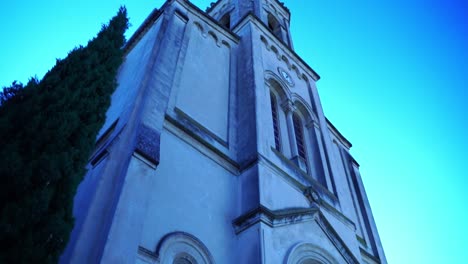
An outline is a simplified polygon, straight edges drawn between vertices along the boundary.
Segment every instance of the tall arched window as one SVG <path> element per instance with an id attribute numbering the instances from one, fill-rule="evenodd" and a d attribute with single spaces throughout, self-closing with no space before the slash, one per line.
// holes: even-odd
<path id="1" fill-rule="evenodd" d="M 280 130 L 279 125 L 278 106 L 277 101 L 275 95 L 272 93 L 270 93 L 271 103 L 271 107 L 273 128 L 275 144 L 275 149 L 278 151 L 280 151 L 281 146 L 280 145 Z"/>
<path id="2" fill-rule="evenodd" d="M 304 132 L 302 123 L 301 119 L 296 112 L 293 115 L 293 122 L 295 135 L 297 148 L 299 157 L 303 160 L 307 167 L 307 159 L 305 143 L 304 136 Z"/>
<path id="3" fill-rule="evenodd" d="M 226 13 L 220 20 L 219 23 L 224 27 L 228 29 L 230 29 L 230 13 Z"/>
<path id="4" fill-rule="evenodd" d="M 268 26 L 270 30 L 271 30 L 273 34 L 281 40 L 283 41 L 281 29 L 281 26 L 278 20 L 270 13 L 268 13 Z"/>

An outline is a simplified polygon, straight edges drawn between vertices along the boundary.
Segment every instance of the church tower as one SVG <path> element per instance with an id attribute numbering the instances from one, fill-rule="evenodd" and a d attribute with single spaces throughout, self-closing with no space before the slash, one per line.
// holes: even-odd
<path id="1" fill-rule="evenodd" d="M 387 263 L 359 171 L 359 165 L 350 154 L 351 143 L 325 118 L 316 85 L 320 77 L 294 50 L 290 30 L 290 11 L 279 0 L 218 0 L 204 12 L 187 0 L 168 0 L 160 9 L 154 10 L 125 45 L 126 56 L 117 76 L 119 85 L 112 97 L 112 103 L 88 165 L 88 172 L 77 192 L 74 205 L 75 225 L 68 245 L 61 258 L 61 263 L 151 263 L 176 264 L 247 263 L 328 264 Z"/>

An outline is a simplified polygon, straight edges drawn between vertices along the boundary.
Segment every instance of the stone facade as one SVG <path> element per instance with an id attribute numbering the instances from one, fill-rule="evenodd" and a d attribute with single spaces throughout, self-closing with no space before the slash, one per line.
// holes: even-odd
<path id="1" fill-rule="evenodd" d="M 359 172 L 359 166 L 349 153 L 351 145 L 324 116 L 316 85 L 320 77 L 294 51 L 289 29 L 290 11 L 278 0 L 219 0 L 204 12 L 185 0 L 169 0 L 158 10 L 153 11 L 127 44 L 125 61 L 118 74 L 118 87 L 113 95 L 106 122 L 96 143 L 96 149 L 89 162 L 88 172 L 75 197 L 75 228 L 60 263 L 324 263 L 387 263 L 384 254 Z"/>

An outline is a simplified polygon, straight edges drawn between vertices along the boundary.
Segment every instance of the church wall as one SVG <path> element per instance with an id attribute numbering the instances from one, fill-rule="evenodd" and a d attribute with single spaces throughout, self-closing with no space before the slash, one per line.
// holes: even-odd
<path id="1" fill-rule="evenodd" d="M 224 44 L 215 33 L 209 30 L 206 25 L 195 22 L 189 33 L 190 35 L 186 52 L 185 62 L 179 81 L 179 88 L 176 103 L 177 108 L 218 138 L 223 142 L 227 143 L 228 139 L 230 76 L 230 67 L 231 63 L 230 48 L 229 44 Z"/>
<path id="2" fill-rule="evenodd" d="M 356 210 L 351 183 L 362 193 L 363 188 L 358 169 L 350 166 L 340 149 L 349 147 L 338 134 L 328 126 L 321 107 L 315 82 L 318 77 L 254 18 L 238 26 L 234 35 L 189 7 L 187 1 L 177 0 L 166 6 L 161 16 L 128 53 L 118 75 L 119 86 L 112 97 L 112 102 L 101 135 L 120 117 L 116 132 L 129 120 L 126 114 L 135 105 L 145 105 L 144 109 L 137 114 L 144 124 L 158 132 L 158 160 L 149 162 L 140 152 L 125 153 L 126 146 L 113 150 L 92 168 L 78 190 L 75 200 L 75 212 L 78 228 L 74 230 L 69 248 L 73 248 L 82 221 L 87 215 L 88 226 L 80 239 L 82 249 L 75 249 L 76 263 L 87 262 L 79 253 L 89 251 L 100 255 L 101 249 L 92 249 L 101 243 L 105 246 L 102 258 L 94 257 L 105 263 L 144 261 L 154 264 L 159 255 L 158 246 L 169 233 L 180 232 L 192 235 L 205 245 L 216 263 L 284 263 L 295 246 L 304 242 L 314 245 L 337 263 L 346 263 L 323 226 L 315 217 L 324 217 L 346 246 L 356 257 L 360 256 L 359 242 L 356 237 L 357 224 L 364 216 Z M 307 152 L 320 152 L 327 182 L 306 172 L 292 157 L 285 116 L 281 106 L 285 100 L 277 102 L 280 107 L 281 150 L 276 152 L 272 124 L 269 78 L 275 78 L 294 105 L 304 104 L 302 110 L 310 116 L 308 127 L 315 130 L 318 139 L 306 138 Z M 116 208 L 111 220 L 100 226 L 111 230 L 103 236 L 94 235 L 95 227 L 91 223 L 109 211 L 101 200 L 109 199 L 115 177 L 122 180 L 122 190 L 112 201 Z M 383 254 L 366 196 L 360 202 L 364 215 L 371 214 L 365 228 L 377 237 L 377 241 L 364 237 L 371 242 L 366 250 Z M 144 95 L 144 104 L 135 103 L 144 77 L 151 92 Z M 305 217 L 293 209 L 317 208 L 320 212 Z M 252 210 L 265 210 L 265 219 L 248 218 Z M 118 178 L 110 168 L 129 161 Z M 239 0 L 242 10 L 249 9 L 253 1 Z M 157 59 L 154 67 L 148 67 L 151 52 Z M 88 206 L 92 200 L 98 205 L 93 212 L 88 213 Z M 260 221 L 239 227 L 235 221 Z M 257 11 L 264 18 L 265 6 L 256 5 Z M 306 196 L 310 190 L 316 191 L 319 197 Z M 320 151 L 309 146 L 320 141 Z M 151 80 L 143 76 L 152 68 Z M 356 175 L 356 180 L 350 183 L 351 172 Z M 91 243 L 96 237 L 106 241 Z M 268 222 L 272 214 L 280 217 Z M 96 185 L 106 190 L 97 193 Z M 153 52 L 159 44 L 161 52 Z M 282 218 L 285 211 L 292 214 Z M 305 137 L 315 136 L 306 132 Z"/>
<path id="3" fill-rule="evenodd" d="M 126 56 L 124 61 L 118 72 L 117 80 L 118 86 L 113 94 L 111 98 L 111 105 L 106 113 L 106 121 L 100 131 L 98 138 L 114 123 L 114 121 L 121 117 L 122 113 L 130 108 L 140 88 L 140 84 L 143 79 L 143 77 L 148 68 L 147 65 L 155 43 L 158 34 L 160 30 L 163 18 L 161 16 L 136 45 Z"/>
<path id="4" fill-rule="evenodd" d="M 356 211 L 353 203 L 352 196 L 345 169 L 344 166 L 348 166 L 348 161 L 344 160 L 340 149 L 344 147 L 341 143 L 339 139 L 330 131 L 332 143 L 332 151 L 330 154 L 334 156 L 335 161 L 332 166 L 334 166 L 335 171 L 334 175 L 334 180 L 336 185 L 337 195 L 340 201 L 341 209 L 342 213 L 352 220 L 355 223 L 359 223 L 356 215 Z"/>
<path id="5" fill-rule="evenodd" d="M 260 185 L 261 187 L 260 192 L 261 204 L 271 210 L 280 210 L 288 208 L 309 208 L 309 203 L 299 188 L 286 180 L 284 177 L 273 171 L 264 166 L 260 166 L 260 172 L 259 170 L 260 180 Z"/>
<path id="6" fill-rule="evenodd" d="M 359 258 L 360 255 L 358 242 L 356 238 L 355 228 L 355 224 L 345 220 L 341 217 L 338 217 L 330 211 L 324 209 L 322 212 L 326 218 L 333 227 L 336 232 L 340 235 L 340 237 L 355 256 Z"/>
<path id="7" fill-rule="evenodd" d="M 265 263 L 278 264 L 290 264 L 287 261 L 290 256 L 292 249 L 299 244 L 307 243 L 313 245 L 319 251 L 326 256 L 327 260 L 334 264 L 342 263 L 346 263 L 345 261 L 336 248 L 331 242 L 327 236 L 313 219 L 307 221 L 296 223 L 292 223 L 288 225 L 275 227 L 276 228 L 265 227 L 263 236 Z"/>
<path id="8" fill-rule="evenodd" d="M 237 239 L 231 221 L 238 216 L 238 178 L 214 161 L 212 157 L 201 154 L 192 146 L 197 143 L 181 132 L 176 132 L 171 128 L 172 133 L 166 129 L 171 125 L 166 123 L 166 128 L 161 135 L 161 161 L 153 176 L 152 190 L 149 194 L 149 205 L 145 219 L 141 244 L 146 249 L 154 251 L 162 237 L 171 232 L 180 231 L 189 233 L 198 238 L 209 250 L 216 262 L 227 264 L 226 260 L 236 260 L 236 243 Z"/>

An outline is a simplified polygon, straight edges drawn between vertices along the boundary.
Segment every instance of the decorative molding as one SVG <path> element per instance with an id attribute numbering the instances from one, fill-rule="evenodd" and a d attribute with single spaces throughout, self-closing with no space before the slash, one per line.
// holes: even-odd
<path id="1" fill-rule="evenodd" d="M 363 259 L 365 259 L 369 262 L 371 261 L 375 263 L 376 264 L 381 264 L 381 261 L 376 257 L 371 254 L 367 251 L 361 247 L 360 248 L 360 252 L 363 257 Z"/>
<path id="2" fill-rule="evenodd" d="M 316 203 L 312 203 L 310 208 L 288 208 L 280 210 L 271 210 L 262 205 L 242 215 L 234 220 L 233 224 L 236 234 L 240 233 L 254 225 L 261 222 L 273 228 L 283 226 L 307 222 L 311 221 L 315 221 L 319 226 L 346 261 L 349 264 L 359 264 L 359 262 L 348 247 L 346 245 L 332 226 L 321 212 L 317 204 Z"/>
<path id="3" fill-rule="evenodd" d="M 309 200 L 310 204 L 319 204 L 321 201 L 321 199 L 319 195 L 314 189 L 314 188 L 310 186 L 305 189 L 303 193 L 305 197 Z"/>
<path id="4" fill-rule="evenodd" d="M 200 21 L 198 21 L 192 22 L 199 31 L 200 31 L 203 38 L 207 38 L 207 36 L 210 36 L 213 40 L 216 43 L 217 47 L 221 47 L 223 45 L 229 49 L 231 48 L 231 46 L 228 41 L 224 40 L 226 39 L 221 39 L 221 37 L 212 30 L 205 29 L 202 25 Z"/>
<path id="5" fill-rule="evenodd" d="M 234 155 L 226 146 L 221 144 L 209 135 L 205 133 L 183 119 L 175 112 L 173 113 L 166 113 L 165 118 L 167 122 L 164 122 L 164 128 L 168 131 L 188 144 L 198 151 L 218 164 L 234 175 L 239 175 L 240 165 L 234 159 Z"/>
<path id="6" fill-rule="evenodd" d="M 260 222 L 261 222 L 271 227 L 277 227 L 281 226 L 288 225 L 310 221 L 313 221 L 315 216 L 318 211 L 318 207 L 306 208 L 289 208 L 281 210 L 275 210 L 273 211 L 261 205 L 260 206 L 241 216 L 235 219 L 233 222 L 236 234 L 238 234 L 252 226 Z"/>
<path id="7" fill-rule="evenodd" d="M 228 142 L 221 138 L 213 132 L 206 127 L 195 120 L 190 115 L 186 113 L 182 110 L 175 106 L 174 111 L 176 115 L 173 120 L 177 122 L 181 125 L 200 135 L 205 139 L 210 139 L 210 141 L 214 140 L 221 144 L 221 145 L 227 149 L 229 146 Z"/>
<path id="8" fill-rule="evenodd" d="M 315 219 L 317 223 L 331 241 L 339 252 L 341 254 L 348 264 L 359 264 L 359 262 L 348 247 L 346 245 L 332 226 L 326 219 L 322 214 L 317 214 L 317 216 Z"/>
<path id="9" fill-rule="evenodd" d="M 309 263 L 333 264 L 338 264 L 338 262 L 325 250 L 319 246 L 312 243 L 302 242 L 295 245 L 291 250 L 286 260 L 285 258 L 285 264 Z"/>
<path id="10" fill-rule="evenodd" d="M 194 260 L 193 263 L 206 264 L 215 264 L 214 260 L 208 248 L 196 237 L 186 232 L 177 231 L 165 235 L 158 243 L 154 251 L 148 249 L 140 245 L 138 249 L 138 254 L 154 263 L 173 263 L 174 260 L 181 257 L 187 259 Z"/>
<path id="11" fill-rule="evenodd" d="M 287 71 L 280 67 L 277 68 L 278 72 L 283 80 L 291 87 L 295 87 L 293 86 L 295 85 L 293 80 L 289 74 L 288 75 Z"/>
<path id="12" fill-rule="evenodd" d="M 289 70 L 291 70 L 295 72 L 299 80 L 303 80 L 307 83 L 308 82 L 308 78 L 307 78 L 305 73 L 302 73 L 296 63 L 291 63 L 286 53 L 280 53 L 279 49 L 273 44 L 270 44 L 270 43 L 264 35 L 260 35 L 260 39 L 261 41 L 265 46 L 266 50 L 267 50 L 275 54 L 275 55 L 280 62 L 284 62 Z M 319 79 L 318 75 L 316 77 L 315 75 L 317 81 Z M 292 58 L 293 60 L 296 58 Z"/>
<path id="13" fill-rule="evenodd" d="M 293 113 L 297 110 L 293 101 L 288 98 L 281 103 L 281 105 L 282 109 L 287 113 L 291 112 Z"/>
<path id="14" fill-rule="evenodd" d="M 144 258 L 149 260 L 153 263 L 156 263 L 159 259 L 158 260 L 158 255 L 152 251 L 144 247 L 140 246 L 139 246 L 138 250 L 138 254 Z"/>

